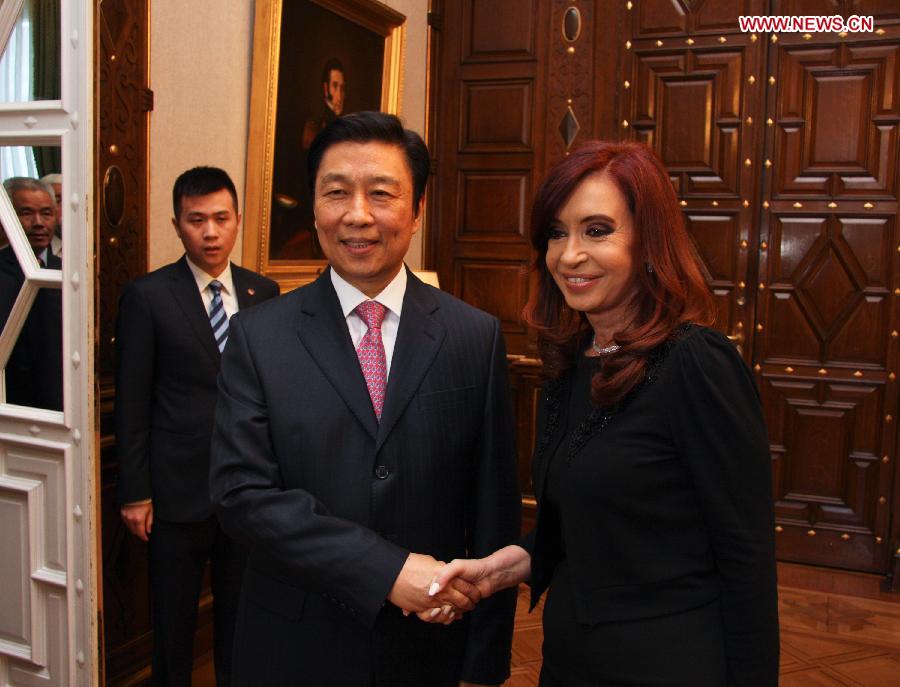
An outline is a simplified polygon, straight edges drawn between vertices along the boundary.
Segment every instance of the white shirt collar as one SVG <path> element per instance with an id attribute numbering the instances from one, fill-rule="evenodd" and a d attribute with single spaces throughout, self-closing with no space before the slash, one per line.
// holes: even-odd
<path id="1" fill-rule="evenodd" d="M 221 283 L 224 291 L 229 294 L 235 295 L 230 260 L 223 271 L 217 278 L 210 275 L 191 261 L 190 257 L 185 255 L 187 264 L 194 277 L 199 290 L 202 294 L 206 289 L 211 281 L 216 280 Z"/>
<path id="2" fill-rule="evenodd" d="M 377 295 L 371 299 L 379 302 L 400 318 L 407 281 L 407 275 L 405 264 L 390 283 Z M 348 317 L 356 308 L 360 304 L 370 298 L 341 277 L 332 267 L 330 271 L 331 280 L 339 299 L 344 317 Z"/>

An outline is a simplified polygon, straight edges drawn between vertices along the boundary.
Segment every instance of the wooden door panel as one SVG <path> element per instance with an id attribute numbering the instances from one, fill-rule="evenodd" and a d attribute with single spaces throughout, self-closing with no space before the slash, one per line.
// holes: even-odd
<path id="1" fill-rule="evenodd" d="M 733 323 L 738 333 L 743 334 L 744 324 L 740 322 L 741 310 L 746 306 L 746 280 L 744 272 L 745 266 L 740 245 L 740 213 L 736 210 L 715 214 L 703 214 L 685 211 L 685 221 L 695 249 L 702 260 L 706 279 L 716 302 L 717 314 L 716 327 L 723 331 L 731 331 Z"/>
<path id="2" fill-rule="evenodd" d="M 786 379 L 765 374 L 761 378 L 773 458 L 773 478 L 779 534 L 779 556 L 785 559 L 874 570 L 883 569 L 883 552 L 875 538 L 886 529 L 888 511 L 881 499 L 885 495 L 891 469 L 879 459 L 884 436 L 880 411 L 885 401 L 883 385 L 819 379 Z"/>
<path id="3" fill-rule="evenodd" d="M 503 333 L 507 336 L 514 335 L 523 336 L 527 335 L 527 329 L 521 318 L 521 305 L 527 297 L 528 277 L 520 265 L 514 262 L 480 259 L 461 258 L 456 260 L 456 272 L 455 281 L 459 289 L 459 297 L 468 303 L 493 314 L 500 320 Z"/>
<path id="4" fill-rule="evenodd" d="M 532 152 L 532 140 L 531 113 L 533 108 L 532 80 L 462 81 L 459 153 L 491 152 Z"/>
<path id="5" fill-rule="evenodd" d="M 765 0 L 642 0 L 632 3 L 634 19 L 632 36 L 644 36 L 663 37 L 674 34 L 694 34 L 706 32 L 731 33 L 736 31 L 737 16 L 763 14 L 766 6 Z"/>
<path id="6" fill-rule="evenodd" d="M 458 197 L 460 205 L 457 238 L 467 240 L 520 242 L 525 237 L 527 221 L 525 208 L 526 196 L 530 181 L 530 170 L 506 170 L 500 171 L 460 169 L 459 174 Z"/>
<path id="7" fill-rule="evenodd" d="M 900 118 L 897 54 L 900 46 L 896 45 L 812 47 L 799 46 L 782 50 L 779 56 L 781 86 L 778 90 L 776 111 L 775 156 L 784 163 L 778 165 L 773 197 L 858 197 L 895 198 L 897 147 L 897 128 Z"/>
<path id="8" fill-rule="evenodd" d="M 819 367 L 872 368 L 884 371 L 887 362 L 886 336 L 860 336 L 860 332 L 886 332 L 893 306 L 890 292 L 885 283 L 891 244 L 895 231 L 895 222 L 888 218 L 849 218 L 805 216 L 801 217 L 777 216 L 770 227 L 768 277 L 764 295 L 761 299 L 759 321 L 767 323 L 757 339 L 757 360 L 763 364 L 799 364 Z M 862 249 L 861 255 L 857 255 L 854 245 Z M 880 248 L 881 255 L 873 255 Z"/>
<path id="9" fill-rule="evenodd" d="M 671 173 L 683 175 L 679 185 L 683 194 L 709 194 L 737 196 L 740 192 L 739 181 L 741 169 L 739 159 L 741 119 L 740 108 L 742 94 L 741 75 L 745 68 L 743 51 L 699 53 L 694 51 L 670 55 L 644 54 L 638 50 L 635 55 L 637 87 L 635 95 L 633 127 L 636 137 L 654 147 Z"/>
<path id="10" fill-rule="evenodd" d="M 486 61 L 491 62 L 533 60 L 536 56 L 536 0 L 471 0 L 463 4 L 462 34 L 460 43 L 462 47 L 462 62 Z"/>

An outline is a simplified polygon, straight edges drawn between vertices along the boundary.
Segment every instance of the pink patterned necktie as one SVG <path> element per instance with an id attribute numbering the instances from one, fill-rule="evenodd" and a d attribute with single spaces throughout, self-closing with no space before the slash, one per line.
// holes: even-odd
<path id="1" fill-rule="evenodd" d="M 360 304 L 354 311 L 366 322 L 368 330 L 361 340 L 357 348 L 357 352 L 361 368 L 365 379 L 376 416 L 380 420 L 384 403 L 387 374 L 386 356 L 381 331 L 381 325 L 387 310 L 385 306 L 375 301 L 369 300 Z"/>

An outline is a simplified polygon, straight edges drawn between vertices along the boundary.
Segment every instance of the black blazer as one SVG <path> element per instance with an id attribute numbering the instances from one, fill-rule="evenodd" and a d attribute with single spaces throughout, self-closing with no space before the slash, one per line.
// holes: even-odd
<path id="1" fill-rule="evenodd" d="M 519 527 L 519 497 L 516 482 L 513 431 L 504 345 L 498 320 L 409 275 L 381 421 L 377 422 L 339 301 L 327 270 L 313 283 L 232 319 L 230 342 L 223 358 L 210 479 L 212 496 L 225 529 L 253 544 L 243 590 L 247 615 L 258 614 L 270 629 L 276 617 L 290 617 L 289 626 L 244 639 L 264 646 L 279 633 L 303 666 L 296 684 L 366 684 L 377 667 L 377 646 L 383 642 L 411 642 L 434 631 L 432 646 L 463 653 L 444 662 L 456 665 L 463 678 L 480 683 L 500 683 L 508 676 L 515 593 L 511 590 L 483 602 L 466 619 L 440 631 L 412 617 L 386 628 L 384 602 L 409 552 L 428 553 L 445 562 L 457 557 L 483 556 L 513 541 Z M 445 684 L 433 673 L 429 682 L 426 665 L 422 684 Z M 274 661 L 294 660 L 285 654 Z"/>
<path id="2" fill-rule="evenodd" d="M 116 378 L 115 433 L 119 469 L 117 491 L 120 505 L 153 498 L 155 517 L 178 522 L 196 522 L 211 516 L 213 510 L 208 497 L 209 449 L 217 391 L 216 384 L 220 358 L 203 300 L 184 256 L 179 260 L 126 284 L 120 300 L 116 328 Z M 235 295 L 241 311 L 279 294 L 276 282 L 232 264 Z"/>
<path id="3" fill-rule="evenodd" d="M 6 366 L 6 401 L 13 404 L 61 411 L 63 407 L 62 377 L 62 303 L 61 290 L 56 288 L 40 288 L 35 298 Z M 0 251 L 0 326 L 4 326 L 24 282 L 24 274 L 11 247 L 7 246 Z M 48 269 L 62 269 L 61 258 L 48 251 Z"/>
<path id="4" fill-rule="evenodd" d="M 777 685 L 779 655 L 771 465 L 766 428 L 756 386 L 751 373 L 730 342 L 716 330 L 698 327 L 683 330 L 651 356 L 647 382 L 614 413 L 595 412 L 594 419 L 567 436 L 571 375 L 544 387 L 538 410 L 538 440 L 532 474 L 539 503 L 537 528 L 522 544 L 532 552 L 532 607 L 549 584 L 556 564 L 564 554 L 569 564 L 578 622 L 586 624 L 627 621 L 682 612 L 720 599 L 730 686 L 760 687 Z M 558 513 L 541 507 L 550 460 L 568 460 L 561 482 Z"/>

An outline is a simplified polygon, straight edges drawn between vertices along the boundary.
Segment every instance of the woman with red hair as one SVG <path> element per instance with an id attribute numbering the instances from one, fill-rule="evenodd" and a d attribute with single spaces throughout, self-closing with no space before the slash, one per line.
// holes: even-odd
<path id="1" fill-rule="evenodd" d="M 540 400 L 532 479 L 539 502 L 537 528 L 519 544 L 506 547 L 484 559 L 449 563 L 436 579 L 435 591 L 457 575 L 476 584 L 484 596 L 526 580 L 532 587 L 532 608 L 545 590 L 542 686 L 656 685 L 769 687 L 777 684 L 779 653 L 770 462 L 766 430 L 754 378 L 732 344 L 713 328 L 714 307 L 665 168 L 647 147 L 634 143 L 591 142 L 553 168 L 537 193 L 532 215 L 531 240 L 536 252 L 537 287 L 525 308 L 525 318 L 538 332 L 546 382 Z"/>

